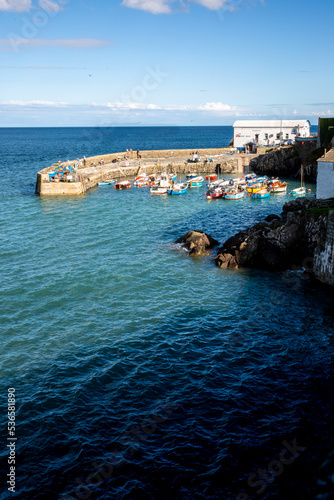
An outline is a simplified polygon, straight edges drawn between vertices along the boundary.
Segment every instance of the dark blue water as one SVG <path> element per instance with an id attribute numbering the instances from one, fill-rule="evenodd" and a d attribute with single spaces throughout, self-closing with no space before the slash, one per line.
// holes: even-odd
<path id="1" fill-rule="evenodd" d="M 302 499 L 311 498 L 312 477 L 332 446 L 333 396 L 333 293 L 297 272 L 267 273 L 254 270 L 223 270 L 214 266 L 211 256 L 193 259 L 172 242 L 190 229 L 203 229 L 221 242 L 270 213 L 279 213 L 286 197 L 274 196 L 267 200 L 207 201 L 202 188 L 188 192 L 184 197 L 153 198 L 145 188 L 118 192 L 108 188 L 96 188 L 82 197 L 45 199 L 34 195 L 36 171 L 60 158 L 64 160 L 133 148 L 148 149 L 217 147 L 226 145 L 232 137 L 232 127 L 147 128 L 79 129 L 0 129 L 1 171 L 0 249 L 1 253 L 1 426 L 4 445 L 1 455 L 2 488 L 0 498 L 41 499 L 279 499 Z M 6 476 L 9 470 L 7 440 L 6 400 L 8 387 L 16 388 L 16 494 L 7 491 Z"/>

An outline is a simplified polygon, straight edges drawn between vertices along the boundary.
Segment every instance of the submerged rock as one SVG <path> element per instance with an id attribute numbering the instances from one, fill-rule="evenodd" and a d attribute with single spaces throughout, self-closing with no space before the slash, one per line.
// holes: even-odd
<path id="1" fill-rule="evenodd" d="M 203 254 L 207 253 L 207 250 L 213 248 L 219 244 L 219 242 L 204 232 L 200 231 L 190 231 L 178 239 L 175 243 L 177 243 L 182 245 L 189 250 L 189 255 L 194 256 Z"/>

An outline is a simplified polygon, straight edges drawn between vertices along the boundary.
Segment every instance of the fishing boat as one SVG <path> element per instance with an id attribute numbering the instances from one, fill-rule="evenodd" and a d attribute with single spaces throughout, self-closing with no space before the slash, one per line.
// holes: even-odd
<path id="1" fill-rule="evenodd" d="M 130 180 L 124 180 L 119 182 L 114 185 L 114 189 L 122 190 L 131 188 L 131 184 Z"/>
<path id="2" fill-rule="evenodd" d="M 163 187 L 169 189 L 172 185 L 172 181 L 170 175 L 165 172 L 163 172 L 160 177 L 159 184 L 160 187 Z M 175 175 L 176 177 L 176 174 Z"/>
<path id="3" fill-rule="evenodd" d="M 256 184 L 261 183 L 268 183 L 268 179 L 269 180 L 267 176 L 263 176 L 261 177 L 257 177 L 248 182 L 248 186 L 251 187 Z"/>
<path id="4" fill-rule="evenodd" d="M 175 173 L 171 173 L 169 174 L 168 175 L 170 180 L 175 180 L 177 178 L 177 174 Z"/>
<path id="5" fill-rule="evenodd" d="M 246 182 L 245 179 L 245 177 L 237 177 L 239 178 L 234 178 L 233 181 L 235 185 L 237 185 L 242 184 Z"/>
<path id="6" fill-rule="evenodd" d="M 270 195 L 270 189 L 266 188 L 267 189 L 263 189 L 254 193 L 250 194 L 251 197 L 255 199 L 259 199 L 268 198 Z"/>
<path id="7" fill-rule="evenodd" d="M 175 184 L 167 191 L 169 195 L 181 195 L 186 193 L 188 188 L 188 184 L 186 183 Z"/>
<path id="8" fill-rule="evenodd" d="M 163 195 L 167 194 L 168 190 L 168 188 L 160 186 L 152 187 L 150 189 L 150 193 L 153 195 Z"/>
<path id="9" fill-rule="evenodd" d="M 228 200 L 235 200 L 240 199 L 244 197 L 245 192 L 244 190 L 240 190 L 242 191 L 233 188 L 228 191 L 226 191 L 225 195 L 225 199 Z"/>
<path id="10" fill-rule="evenodd" d="M 208 190 L 205 194 L 206 198 L 210 200 L 211 199 L 217 199 L 222 198 L 225 194 L 225 190 L 219 187 L 211 190 Z"/>
<path id="11" fill-rule="evenodd" d="M 257 177 L 257 175 L 253 173 L 251 173 L 245 176 L 245 178 L 246 182 L 248 183 L 254 181 Z"/>
<path id="12" fill-rule="evenodd" d="M 306 189 L 304 185 L 303 184 L 303 165 L 301 165 L 301 171 L 300 169 L 301 175 L 301 186 L 298 188 L 293 189 L 290 193 L 290 195 L 295 196 L 304 196 L 306 193 Z"/>
<path id="13" fill-rule="evenodd" d="M 113 180 L 109 181 L 99 182 L 98 185 L 101 186 L 114 185 L 116 182 L 116 180 Z"/>
<path id="14" fill-rule="evenodd" d="M 248 187 L 247 190 L 247 191 L 250 195 L 262 190 L 266 187 L 268 186 L 262 182 L 254 184 L 253 185 Z"/>
<path id="15" fill-rule="evenodd" d="M 215 180 L 217 179 L 217 175 L 215 174 L 210 174 L 206 176 L 206 180 Z"/>
<path id="16" fill-rule="evenodd" d="M 141 187 L 149 185 L 150 182 L 150 178 L 145 174 L 137 177 L 136 178 L 134 182 L 134 186 Z"/>
<path id="17" fill-rule="evenodd" d="M 283 182 L 279 182 L 281 183 L 277 185 L 273 185 L 272 184 L 271 189 L 273 193 L 286 193 L 287 189 L 287 183 Z"/>
<path id="18" fill-rule="evenodd" d="M 196 178 L 198 175 L 197 173 L 190 173 L 186 175 L 186 179 L 189 180 Z"/>
<path id="19" fill-rule="evenodd" d="M 198 187 L 202 186 L 204 182 L 204 178 L 202 176 L 198 176 L 189 180 L 188 184 L 190 188 L 194 187 Z"/>

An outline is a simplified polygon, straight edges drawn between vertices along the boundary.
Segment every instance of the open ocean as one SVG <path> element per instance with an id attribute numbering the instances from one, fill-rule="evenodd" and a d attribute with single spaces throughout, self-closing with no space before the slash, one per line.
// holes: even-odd
<path id="1" fill-rule="evenodd" d="M 137 500 L 195 500 L 204 499 L 235 500 L 303 500 L 315 498 L 310 492 L 319 466 L 332 449 L 334 323 L 333 292 L 296 271 L 273 273 L 254 270 L 223 270 L 213 265 L 212 255 L 194 259 L 172 242 L 191 229 L 204 230 L 222 243 L 229 237 L 272 213 L 279 213 L 288 196 L 273 196 L 266 200 L 206 201 L 203 188 L 195 189 L 180 197 L 151 197 L 146 187 L 117 192 L 111 187 L 97 188 L 80 197 L 51 199 L 35 196 L 36 172 L 56 161 L 123 150 L 218 147 L 227 145 L 234 134 L 232 127 L 146 127 L 140 128 L 82 128 L 0 129 L 1 173 L 0 209 L 1 401 L 1 499 L 44 500 L 96 499 Z M 7 424 L 7 388 L 16 389 L 15 493 L 8 491 L 9 456 Z"/>

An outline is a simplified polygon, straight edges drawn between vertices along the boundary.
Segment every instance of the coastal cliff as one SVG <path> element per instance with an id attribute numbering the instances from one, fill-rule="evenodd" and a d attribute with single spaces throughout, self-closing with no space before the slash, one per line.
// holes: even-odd
<path id="1" fill-rule="evenodd" d="M 219 267 L 226 268 L 255 268 L 273 271 L 279 271 L 302 268 L 322 281 L 329 284 L 334 285 L 333 271 L 334 261 L 334 199 L 326 200 L 320 200 L 301 198 L 289 202 L 284 205 L 281 216 L 270 216 L 267 222 L 261 222 L 243 231 L 228 239 L 219 250 L 214 260 Z"/>
<path id="2" fill-rule="evenodd" d="M 268 149 L 266 153 L 258 156 L 250 161 L 250 170 L 259 175 L 265 175 L 277 177 L 282 176 L 293 178 L 299 176 L 302 163 L 304 167 L 304 178 L 312 182 L 316 182 L 317 172 L 317 159 L 322 155 L 323 151 L 322 149 L 316 149 L 316 143 L 296 144 L 293 146 L 270 150 Z"/>

